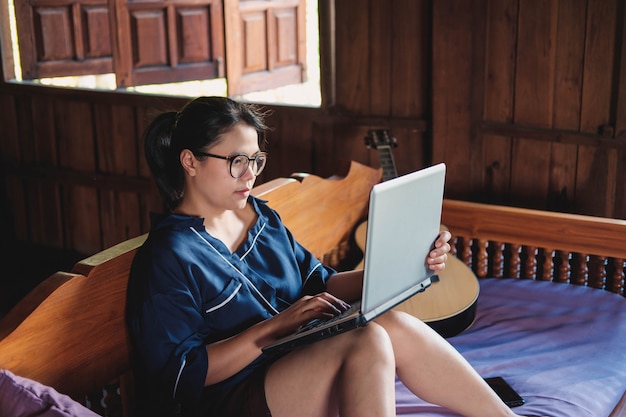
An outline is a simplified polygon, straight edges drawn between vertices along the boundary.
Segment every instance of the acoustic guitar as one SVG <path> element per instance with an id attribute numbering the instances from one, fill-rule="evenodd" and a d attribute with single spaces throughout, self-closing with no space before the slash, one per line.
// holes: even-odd
<path id="1" fill-rule="evenodd" d="M 419 318 L 444 337 L 452 337 L 467 329 L 474 321 L 479 290 L 479 282 L 475 275 L 464 263 L 454 256 L 448 255 L 445 270 L 438 274 L 439 280 L 431 285 L 426 292 L 412 297 L 399 305 L 395 309 L 407 312 Z M 366 147 L 377 149 L 383 172 L 383 182 L 398 176 L 392 152 L 392 148 L 397 146 L 397 140 L 390 135 L 389 130 L 370 130 L 365 139 Z M 363 222 L 356 228 L 354 237 L 358 247 L 365 253 L 367 222 Z M 358 269 L 363 267 L 363 260 L 354 268 Z M 442 230 L 447 228 L 442 225 Z"/>

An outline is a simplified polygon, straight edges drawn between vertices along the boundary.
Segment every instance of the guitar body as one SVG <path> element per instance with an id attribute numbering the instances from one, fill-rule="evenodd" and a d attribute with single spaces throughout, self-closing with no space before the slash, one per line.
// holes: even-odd
<path id="1" fill-rule="evenodd" d="M 474 321 L 479 291 L 479 283 L 477 278 L 470 268 L 454 256 L 448 255 L 445 269 L 438 274 L 440 280 L 432 284 L 425 292 L 417 294 L 394 308 L 409 313 L 419 318 L 444 337 L 452 337 L 467 329 Z M 367 147 L 374 147 L 379 150 L 379 155 L 383 169 L 383 181 L 397 176 L 390 148 L 395 145 L 395 140 L 390 138 L 387 131 L 373 130 L 366 139 Z M 367 222 L 363 222 L 355 230 L 354 237 L 356 244 L 364 254 L 366 248 L 366 242 Z M 354 269 L 362 269 L 364 264 L 363 259 Z"/>
<path id="2" fill-rule="evenodd" d="M 425 292 L 417 294 L 399 305 L 395 309 L 409 313 L 419 318 L 444 337 L 451 337 L 457 335 L 470 327 L 474 320 L 479 292 L 479 282 L 475 275 L 464 263 L 454 256 L 448 255 L 445 269 L 438 274 L 440 280 L 432 284 Z"/>
<path id="3" fill-rule="evenodd" d="M 417 294 L 394 308 L 409 313 L 419 318 L 444 337 L 452 337 L 466 330 L 474 321 L 479 291 L 479 281 L 471 269 L 456 257 L 449 254 L 446 263 L 446 268 L 438 274 L 440 280 L 432 284 L 425 292 Z M 359 248 L 364 252 L 366 239 L 367 222 L 362 222 L 355 231 L 354 238 Z M 363 259 L 354 269 L 362 269 L 364 263 Z"/>

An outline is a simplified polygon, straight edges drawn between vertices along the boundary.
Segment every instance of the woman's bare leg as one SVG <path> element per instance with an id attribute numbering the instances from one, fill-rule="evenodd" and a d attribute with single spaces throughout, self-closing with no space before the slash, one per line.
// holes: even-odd
<path id="1" fill-rule="evenodd" d="M 364 328 L 351 331 L 293 351 L 273 364 L 266 375 L 265 385 L 267 402 L 273 417 L 326 417 L 340 415 L 344 417 L 388 417 L 395 416 L 395 363 L 391 342 L 387 333 L 382 327 L 373 324 Z"/>
<path id="2" fill-rule="evenodd" d="M 375 320 L 388 332 L 394 350 L 398 376 L 410 390 L 424 400 L 453 410 L 467 417 L 501 416 L 506 417 L 518 416 L 507 406 L 506 406 L 463 357 L 445 340 L 424 323 L 409 314 L 391 311 Z"/>

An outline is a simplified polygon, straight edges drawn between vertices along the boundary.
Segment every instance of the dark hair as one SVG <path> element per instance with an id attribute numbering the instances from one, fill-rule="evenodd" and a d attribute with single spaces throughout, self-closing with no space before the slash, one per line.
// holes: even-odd
<path id="1" fill-rule="evenodd" d="M 257 131 L 260 149 L 265 145 L 265 133 L 267 129 L 264 120 L 265 115 L 255 105 L 240 103 L 225 97 L 199 97 L 187 103 L 179 112 L 166 112 L 156 117 L 147 128 L 144 134 L 144 150 L 147 161 L 159 191 L 168 210 L 174 210 L 180 203 L 184 193 L 184 171 L 179 159 L 180 152 L 186 148 L 192 151 L 201 151 L 220 142 L 222 135 L 238 123 L 242 122 L 252 127 Z"/>

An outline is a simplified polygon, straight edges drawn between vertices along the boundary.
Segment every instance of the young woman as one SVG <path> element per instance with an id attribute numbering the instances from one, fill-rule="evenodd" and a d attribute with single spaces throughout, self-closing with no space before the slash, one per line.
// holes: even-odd
<path id="1" fill-rule="evenodd" d="M 423 399 L 449 408 L 467 416 L 517 416 L 498 398 L 471 367 L 443 338 L 413 316 L 391 310 L 368 326 L 302 347 L 280 357 L 267 357 L 260 348 L 313 319 L 333 316 L 344 310 L 361 294 L 362 271 L 337 272 L 317 261 L 287 230 L 276 213 L 260 200 L 250 196 L 256 178 L 266 166 L 267 156 L 262 150 L 265 134 L 263 115 L 254 107 L 220 97 L 201 97 L 188 103 L 180 112 L 163 113 L 148 127 L 145 137 L 145 154 L 167 209 L 165 214 L 153 215 L 150 235 L 135 257 L 128 288 L 127 319 L 136 355 L 137 403 L 143 415 L 223 416 L 323 417 L 334 416 L 383 417 L 395 415 L 395 379 L 396 373 L 408 388 Z M 427 261 L 434 271 L 444 269 L 451 235 L 443 231 Z"/>

